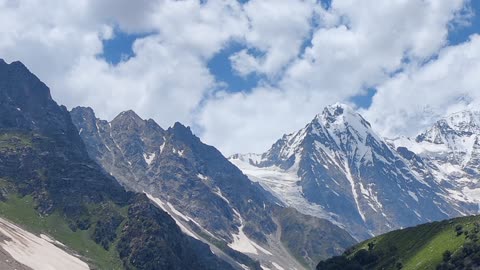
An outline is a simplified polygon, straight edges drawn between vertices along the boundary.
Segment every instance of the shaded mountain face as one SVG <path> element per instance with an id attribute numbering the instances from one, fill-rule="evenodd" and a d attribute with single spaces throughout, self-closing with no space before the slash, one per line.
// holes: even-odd
<path id="1" fill-rule="evenodd" d="M 205 244 L 183 234 L 172 218 L 149 201 L 145 195 L 126 192 L 116 179 L 110 176 L 94 161 L 90 158 L 66 107 L 58 106 L 51 98 L 49 89 L 22 64 L 18 62 L 7 64 L 2 60 L 0 64 L 0 151 L 1 213 L 17 219 L 21 225 L 37 226 L 36 231 L 48 230 L 55 237 L 57 233 L 80 254 L 88 258 L 92 267 L 97 267 L 117 261 L 126 269 L 233 269 L 230 265 L 217 258 Z M 79 248 L 88 244 L 100 254 L 89 254 L 87 250 Z M 70 239 L 64 235 L 81 235 L 80 240 Z M 42 218 L 42 225 L 31 221 L 37 219 L 40 214 Z M 18 200 L 32 204 L 17 204 Z M 48 224 L 47 220 L 56 220 Z"/>
<path id="2" fill-rule="evenodd" d="M 328 221 L 306 216 L 293 209 L 287 210 L 282 203 L 259 185 L 250 181 L 237 167 L 232 164 L 215 148 L 204 144 L 188 128 L 178 123 L 165 131 L 152 120 L 143 120 L 131 111 L 123 112 L 110 122 L 97 119 L 90 108 L 76 107 L 71 112 L 72 118 L 86 144 L 89 153 L 106 171 L 117 178 L 126 188 L 134 191 L 147 193 L 150 198 L 173 216 L 185 232 L 210 244 L 226 257 L 241 264 L 254 268 L 261 266 L 242 254 L 247 255 L 259 261 L 263 267 L 274 267 L 272 262 L 285 267 L 301 269 L 305 265 L 314 266 L 318 257 L 327 257 L 337 253 L 354 240 L 347 232 Z M 307 231 L 320 232 L 300 241 L 290 235 L 300 227 Z M 300 248 L 298 243 L 305 243 L 306 248 Z"/>
<path id="3" fill-rule="evenodd" d="M 229 159 L 242 169 L 253 181 L 257 181 L 270 190 L 281 200 L 302 212 L 321 217 L 326 217 L 335 222 L 345 225 L 351 233 L 361 239 L 397 228 L 410 226 L 434 220 L 439 220 L 468 213 L 475 206 L 452 201 L 446 198 L 447 190 L 436 182 L 435 177 L 423 160 L 407 149 L 393 147 L 375 133 L 368 122 L 360 115 L 344 104 L 336 104 L 328 107 L 311 122 L 298 132 L 285 136 L 276 142 L 269 151 L 260 155 L 234 155 Z"/>

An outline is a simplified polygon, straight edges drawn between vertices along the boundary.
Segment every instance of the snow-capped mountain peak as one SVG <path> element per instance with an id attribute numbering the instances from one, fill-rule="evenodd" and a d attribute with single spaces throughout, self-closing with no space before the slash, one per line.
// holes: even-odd
<path id="1" fill-rule="evenodd" d="M 480 112 L 466 111 L 455 113 L 445 118 L 438 121 L 430 128 L 424 132 L 417 136 L 416 141 L 426 141 L 437 144 L 449 143 L 449 139 L 453 136 L 470 136 L 474 134 L 480 134 Z"/>
<path id="2" fill-rule="evenodd" d="M 396 150 L 395 143 L 388 143 L 373 130 L 369 122 L 348 105 L 338 103 L 327 107 L 302 129 L 296 132 L 282 137 L 265 154 L 244 156 L 240 155 L 233 156 L 230 160 L 254 180 L 260 183 L 286 204 L 296 208 L 304 213 L 329 218 L 333 221 L 342 223 L 357 237 L 362 238 L 370 234 L 380 233 L 396 228 L 444 218 L 457 214 L 462 211 L 446 203 L 442 194 L 447 193 L 443 188 L 435 184 L 435 178 L 419 157 L 405 147 Z M 467 119 L 462 121 L 453 119 L 449 121 L 459 127 L 469 119 L 467 114 Z"/>
<path id="3" fill-rule="evenodd" d="M 471 159 L 475 149 L 479 143 L 480 129 L 480 112 L 472 111 L 464 111 L 452 114 L 436 122 L 428 129 L 420 134 L 416 137 L 412 147 L 414 152 L 418 154 L 439 156 L 453 164 L 466 165 Z"/>
<path id="4" fill-rule="evenodd" d="M 371 125 L 358 113 L 351 107 L 345 104 L 340 103 L 336 103 L 326 107 L 321 114 L 319 114 L 314 118 L 319 120 L 323 125 L 328 126 L 332 125 L 335 126 L 341 126 L 347 123 L 355 123 L 359 122 L 360 124 L 366 128 L 371 128 Z"/>
<path id="5" fill-rule="evenodd" d="M 365 120 L 362 116 L 349 106 L 341 103 L 328 106 L 309 123 L 299 131 L 285 135 L 273 145 L 270 150 L 261 155 L 256 155 L 249 154 L 249 156 L 237 155 L 236 159 L 244 159 L 248 161 L 253 165 L 257 165 L 264 167 L 275 165 L 283 169 L 289 169 L 299 162 L 301 158 L 314 152 L 321 148 L 332 155 L 341 154 L 343 160 L 343 156 L 351 157 L 358 159 L 371 160 L 371 153 L 367 146 L 378 146 L 383 144 L 382 139 L 372 130 L 369 122 Z"/>
<path id="6" fill-rule="evenodd" d="M 321 114 L 317 115 L 313 122 L 311 124 L 313 133 L 318 134 L 324 132 L 327 138 L 328 136 L 335 141 L 335 145 L 331 145 L 330 149 L 334 150 L 336 147 L 349 155 L 356 154 L 365 155 L 368 150 L 365 146 L 374 144 L 381 144 L 382 139 L 372 130 L 369 122 L 365 120 L 362 116 L 349 106 L 341 103 L 337 103 L 333 105 L 327 106 Z"/>

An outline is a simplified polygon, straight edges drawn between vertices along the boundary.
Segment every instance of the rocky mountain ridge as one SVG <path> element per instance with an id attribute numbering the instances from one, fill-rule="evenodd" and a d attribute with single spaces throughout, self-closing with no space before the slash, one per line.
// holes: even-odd
<path id="1" fill-rule="evenodd" d="M 281 202 L 256 183 L 252 183 L 239 169 L 232 164 L 215 148 L 204 144 L 188 128 L 179 123 L 165 130 L 161 128 L 152 120 L 143 120 L 132 111 L 122 112 L 110 122 L 97 119 L 90 108 L 77 107 L 71 111 L 72 118 L 85 142 L 89 153 L 106 171 L 115 177 L 128 189 L 148 194 L 149 198 L 172 216 L 185 233 L 204 241 L 234 261 L 249 267 L 255 267 L 254 261 L 258 260 L 262 267 L 276 269 L 275 265 L 293 269 L 302 269 L 307 265 L 314 266 L 318 258 L 332 255 L 337 253 L 354 241 L 344 230 L 327 221 L 305 216 L 292 209 L 286 209 Z M 307 237 L 297 235 L 293 238 L 295 228 L 302 228 L 306 231 L 316 232 Z"/>

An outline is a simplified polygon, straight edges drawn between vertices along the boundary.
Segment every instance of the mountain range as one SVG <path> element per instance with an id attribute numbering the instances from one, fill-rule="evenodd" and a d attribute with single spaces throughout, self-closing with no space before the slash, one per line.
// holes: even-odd
<path id="1" fill-rule="evenodd" d="M 306 266 L 312 267 L 321 259 L 340 253 L 345 248 L 355 241 L 347 232 L 326 220 L 305 215 L 292 208 L 286 208 L 273 196 L 258 184 L 250 181 L 239 169 L 232 164 L 216 149 L 203 143 L 186 127 L 179 123 L 168 129 L 164 130 L 152 120 L 144 120 L 132 111 L 122 112 L 110 122 L 96 118 L 92 109 L 77 107 L 71 111 L 72 119 L 85 143 L 90 156 L 127 189 L 137 192 L 147 194 L 149 198 L 172 216 L 185 233 L 210 245 L 213 250 L 229 261 L 235 261 L 247 267 L 260 267 L 276 269 L 275 265 L 290 269 L 302 269 Z"/>
<path id="2" fill-rule="evenodd" d="M 479 112 L 463 112 L 452 115 L 440 120 L 429 129 L 413 139 L 405 137 L 390 139 L 382 138 L 362 116 L 347 105 L 337 103 L 326 108 L 301 130 L 284 136 L 273 144 L 268 151 L 262 154 L 237 154 L 230 157 L 230 161 L 238 166 L 252 181 L 260 184 L 286 205 L 293 207 L 303 213 L 328 219 L 345 228 L 354 236 L 360 240 L 396 229 L 433 221 L 478 213 L 478 173 L 479 139 Z"/>
<path id="3" fill-rule="evenodd" d="M 47 87 L 20 62 L 6 63 L 0 60 L 0 169 L 1 191 L 0 214 L 16 224 L 2 229 L 14 228 L 23 234 L 47 235 L 60 249 L 79 257 L 89 268 L 112 269 L 253 269 L 303 269 L 315 266 L 318 261 L 340 253 L 355 241 L 346 231 L 327 220 L 305 215 L 292 208 L 286 207 L 258 184 L 252 182 L 214 147 L 203 144 L 188 128 L 178 123 L 165 131 L 152 120 L 143 120 L 132 111 L 123 112 L 110 122 L 98 120 L 90 108 L 76 108 L 69 112 L 53 100 Z M 20 255 L 15 260 L 27 267 L 38 267 L 35 263 Z"/>
<path id="4" fill-rule="evenodd" d="M 93 160 L 89 156 L 82 139 L 71 119 L 70 114 L 64 106 L 58 106 L 51 96 L 48 88 L 19 61 L 8 64 L 0 60 L 0 173 L 1 193 L 0 212 L 2 216 L 37 234 L 48 235 L 60 241 L 57 246 L 73 253 L 88 264 L 88 268 L 103 269 L 235 269 L 231 265 L 222 260 L 211 252 L 207 245 L 183 233 L 170 216 L 151 202 L 145 194 L 128 192 L 119 184 L 115 178 L 109 175 Z M 31 255 L 42 251 L 34 246 L 29 246 L 20 238 L 21 245 L 13 250 L 17 250 L 9 254 L 27 267 L 42 269 L 51 267 L 47 260 L 46 265 L 38 266 L 38 261 L 33 260 Z M 4 250 L 8 250 L 15 242 L 4 240 L 1 245 Z M 11 232 L 13 225 L 1 228 Z"/>
<path id="5" fill-rule="evenodd" d="M 404 253 L 424 238 L 414 239 L 409 233 L 390 233 L 359 244 L 332 261 L 324 259 L 339 255 L 355 243 L 394 230 L 455 217 L 477 214 L 479 210 L 480 188 L 478 181 L 480 161 L 480 112 L 464 111 L 443 118 L 415 137 L 382 138 L 365 118 L 349 106 L 338 103 L 327 107 L 300 131 L 285 135 L 263 154 L 236 154 L 226 159 L 214 146 L 205 145 L 189 128 L 178 122 L 165 130 L 152 119 L 144 120 L 133 111 L 122 112 L 111 121 L 99 119 L 92 108 L 78 106 L 70 111 L 54 102 L 47 86 L 19 62 L 6 63 L 0 59 L 0 237 L 0 266 L 21 269 L 69 268 L 83 269 L 306 269 L 327 267 L 341 263 L 363 269 L 387 266 L 393 269 L 411 259 Z M 413 240 L 396 254 L 388 246 L 403 237 Z M 460 262 L 450 258 L 442 264 L 436 253 L 427 259 L 443 267 Z M 450 228 L 455 220 L 429 224 L 422 228 Z M 476 223 L 467 218 L 462 226 L 475 229 Z M 467 256 L 462 263 L 469 263 L 474 259 Z M 45 256 L 59 259 L 44 260 Z"/>

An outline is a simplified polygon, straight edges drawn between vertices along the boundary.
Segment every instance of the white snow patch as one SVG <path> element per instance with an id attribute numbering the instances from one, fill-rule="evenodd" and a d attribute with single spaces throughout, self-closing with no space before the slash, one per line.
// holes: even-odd
<path id="1" fill-rule="evenodd" d="M 468 200 L 462 192 L 456 190 L 448 189 L 447 190 L 447 191 L 450 197 L 458 201 L 464 201 L 462 202 L 468 201 Z"/>
<path id="2" fill-rule="evenodd" d="M 145 162 L 149 165 L 151 164 L 154 159 L 156 155 L 155 153 L 150 153 L 152 154 L 146 153 L 143 154 L 143 155 Z"/>
<path id="3" fill-rule="evenodd" d="M 111 150 L 107 144 L 104 144 L 108 151 L 111 152 L 113 152 Z"/>
<path id="4" fill-rule="evenodd" d="M 273 254 L 259 245 L 257 244 L 253 241 L 251 241 L 251 244 L 258 250 L 265 254 L 272 255 L 273 255 Z"/>
<path id="5" fill-rule="evenodd" d="M 480 202 L 480 188 L 476 188 L 472 189 L 467 187 L 464 187 L 462 191 L 463 191 L 463 194 L 465 194 L 467 198 L 473 201 Z"/>
<path id="6" fill-rule="evenodd" d="M 258 255 L 258 251 L 259 251 L 265 254 L 272 255 L 272 253 L 263 248 L 250 239 L 246 235 L 243 230 L 244 226 L 243 219 L 240 214 L 236 209 L 233 209 L 234 213 L 237 215 L 240 220 L 241 225 L 240 225 L 238 234 L 233 234 L 234 241 L 227 245 L 233 249 L 243 253 L 255 254 Z"/>
<path id="7" fill-rule="evenodd" d="M 234 213 L 239 217 L 241 223 L 238 234 L 233 234 L 234 241 L 227 245 L 233 249 L 243 253 L 257 254 L 258 255 L 257 249 L 252 245 L 252 241 L 247 237 L 243 230 L 244 224 L 243 225 L 243 220 L 241 216 L 238 212 L 237 210 L 233 209 Z"/>
<path id="8" fill-rule="evenodd" d="M 0 233 L 9 238 L 0 243 L 0 246 L 18 262 L 27 266 L 33 269 L 43 270 L 44 269 L 60 269 L 79 270 L 90 269 L 86 263 L 56 246 L 51 242 L 57 242 L 46 236 L 39 237 L 18 227 L 12 223 L 0 218 Z"/>
<path id="9" fill-rule="evenodd" d="M 199 179 L 204 180 L 208 180 L 208 177 L 200 173 L 198 173 L 197 176 Z"/>
<path id="10" fill-rule="evenodd" d="M 225 197 L 219 188 L 217 187 L 216 191 L 215 189 L 214 192 L 216 194 L 225 201 L 229 204 L 230 204 L 229 200 Z"/>
<path id="11" fill-rule="evenodd" d="M 176 154 L 181 157 L 183 157 L 184 153 L 184 150 L 178 150 L 174 148 L 172 148 L 172 152 L 175 154 Z"/>
<path id="12" fill-rule="evenodd" d="M 149 194 L 144 192 L 148 198 L 158 206 L 164 211 L 168 213 L 174 220 L 176 223 L 184 233 L 198 240 L 201 240 L 192 231 L 185 226 L 183 224 L 176 216 L 179 212 L 174 208 L 170 208 L 171 204 L 167 202 L 166 204 L 158 198 L 155 197 Z M 180 215 L 181 219 L 185 219 L 189 220 L 184 215 Z"/>
<path id="13" fill-rule="evenodd" d="M 366 219 L 362 210 L 360 207 L 358 196 L 355 186 L 355 182 L 351 173 L 349 165 L 347 160 L 344 161 L 344 166 L 345 172 L 346 177 L 350 183 L 351 187 L 351 189 L 357 209 L 361 217 L 364 222 L 366 221 Z"/>
<path id="14" fill-rule="evenodd" d="M 161 146 L 160 144 L 160 153 L 162 153 L 166 143 L 165 140 L 162 144 Z"/>
<path id="15" fill-rule="evenodd" d="M 243 268 L 241 269 L 249 270 L 251 269 L 247 266 L 243 264 L 238 264 Z"/>
<path id="16" fill-rule="evenodd" d="M 419 202 L 418 198 L 415 192 L 409 191 L 408 190 L 408 194 L 417 202 Z"/>
<path id="17" fill-rule="evenodd" d="M 189 218 L 179 211 L 169 202 L 167 202 L 168 207 L 170 208 L 172 212 L 181 218 L 188 222 L 189 220 L 190 222 L 190 218 Z"/>
<path id="18" fill-rule="evenodd" d="M 285 205 L 290 206 L 297 209 L 304 214 L 324 218 L 343 228 L 345 227 L 333 218 L 334 214 L 327 212 L 322 206 L 310 202 L 303 196 L 301 188 L 297 183 L 300 180 L 297 174 L 297 165 L 292 166 L 288 171 L 283 170 L 275 166 L 262 168 L 254 166 L 247 162 L 237 159 L 231 158 L 230 161 L 249 177 L 251 181 L 260 183 L 263 188 L 270 192 Z"/>
<path id="19" fill-rule="evenodd" d="M 278 270 L 285 270 L 285 269 L 276 263 L 274 262 L 272 262 L 272 265 Z"/>

